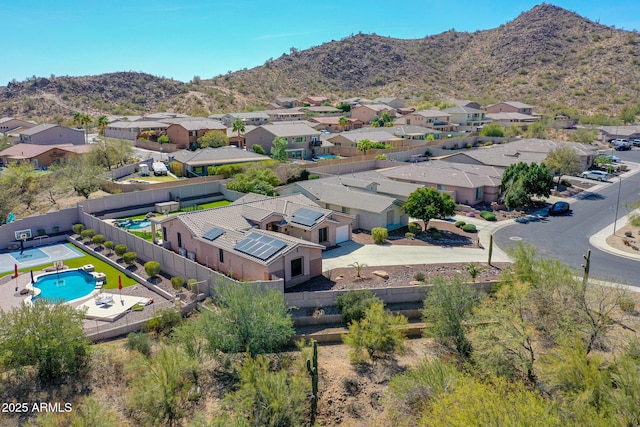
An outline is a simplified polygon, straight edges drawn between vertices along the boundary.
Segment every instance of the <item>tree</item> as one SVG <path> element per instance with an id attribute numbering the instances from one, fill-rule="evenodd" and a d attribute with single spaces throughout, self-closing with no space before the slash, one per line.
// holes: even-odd
<path id="1" fill-rule="evenodd" d="M 117 166 L 125 164 L 127 159 L 133 154 L 133 147 L 126 141 L 115 139 L 106 139 L 104 138 L 93 144 L 88 155 L 89 161 L 94 165 L 104 167 L 111 171 L 112 166 Z"/>
<path id="2" fill-rule="evenodd" d="M 275 351 L 287 343 L 294 333 L 293 324 L 289 310 L 286 306 L 282 293 L 272 289 L 265 289 L 261 285 L 253 283 L 233 283 L 221 277 L 215 287 L 217 311 L 203 313 L 201 324 L 203 335 L 209 343 L 209 347 L 212 351 L 219 350 L 225 352 L 234 353 L 246 351 L 253 355 Z"/>
<path id="3" fill-rule="evenodd" d="M 478 303 L 478 296 L 476 291 L 470 286 L 464 283 L 461 277 L 457 277 L 450 280 L 438 280 L 428 294 L 424 301 L 423 317 L 428 326 L 425 331 L 428 335 L 432 336 L 447 349 L 456 353 L 463 359 L 469 359 L 472 353 L 472 345 L 468 338 L 465 322 L 470 316 L 473 309 Z"/>
<path id="4" fill-rule="evenodd" d="M 197 139 L 197 141 L 199 148 L 205 148 L 209 147 L 212 148 L 216 148 L 220 147 L 227 146 L 229 142 L 227 136 L 222 132 L 218 130 L 210 130 L 201 137 Z"/>
<path id="5" fill-rule="evenodd" d="M 625 124 L 630 124 L 635 122 L 636 118 L 636 116 L 638 113 L 639 108 L 637 107 L 626 105 L 621 111 L 619 117 L 621 121 Z"/>
<path id="6" fill-rule="evenodd" d="M 365 317 L 365 311 L 375 302 L 383 302 L 369 289 L 363 289 L 359 290 L 350 290 L 343 294 L 339 295 L 336 299 L 336 307 L 341 311 L 343 322 L 348 325 L 355 321 L 359 321 Z"/>
<path id="7" fill-rule="evenodd" d="M 70 375 L 76 374 L 87 362 L 89 353 L 89 345 L 84 332 L 83 320 L 84 314 L 68 304 L 59 303 L 53 304 L 43 299 L 37 299 L 31 304 L 24 304 L 7 312 L 0 311 L 0 329 L 2 336 L 0 343 L 0 363 L 7 369 L 12 369 L 35 366 L 41 380 L 48 382 Z"/>
<path id="8" fill-rule="evenodd" d="M 127 246 L 124 244 L 119 244 L 114 247 L 114 251 L 117 256 L 123 256 L 127 251 Z"/>
<path id="9" fill-rule="evenodd" d="M 373 120 L 372 118 L 371 127 L 374 128 L 379 128 L 381 126 L 380 121 L 379 119 L 375 118 Z"/>
<path id="10" fill-rule="evenodd" d="M 102 246 L 102 245 L 105 241 L 104 235 L 100 234 L 99 234 L 92 236 L 92 242 L 97 245 L 100 250 Z"/>
<path id="11" fill-rule="evenodd" d="M 72 156 L 59 166 L 52 168 L 52 172 L 60 179 L 58 181 L 61 185 L 71 187 L 79 195 L 81 195 L 88 199 L 90 194 L 100 189 L 106 178 L 105 170 L 100 166 L 93 164 L 89 157 Z"/>
<path id="12" fill-rule="evenodd" d="M 159 136 L 158 135 L 157 142 L 160 144 L 170 144 L 171 142 L 171 141 L 168 135 L 164 134 L 163 134 Z"/>
<path id="13" fill-rule="evenodd" d="M 76 112 L 73 117 L 73 122 L 77 124 L 80 127 L 84 128 L 85 132 L 85 144 L 89 143 L 88 142 L 88 125 L 93 122 L 93 121 L 92 117 L 88 114 L 84 113 Z"/>
<path id="14" fill-rule="evenodd" d="M 508 208 L 513 208 L 530 204 L 532 196 L 541 197 L 550 197 L 553 184 L 553 178 L 549 171 L 544 163 L 538 164 L 534 162 L 529 164 L 522 162 L 511 165 L 503 172 L 502 181 L 502 188 L 505 195 L 505 202 Z"/>
<path id="15" fill-rule="evenodd" d="M 419 188 L 410 194 L 406 202 L 403 206 L 403 211 L 412 217 L 423 220 L 426 229 L 430 219 L 450 216 L 454 214 L 456 205 L 455 202 L 449 193 L 441 193 L 432 188 Z"/>
<path id="16" fill-rule="evenodd" d="M 104 137 L 104 132 L 106 128 L 109 124 L 109 120 L 107 116 L 103 115 L 102 115 L 97 118 L 97 122 L 96 123 L 99 131 L 99 135 Z"/>
<path id="17" fill-rule="evenodd" d="M 257 144 L 253 144 L 252 149 L 253 152 L 257 154 L 265 155 L 267 154 L 266 151 L 261 145 Z"/>
<path id="18" fill-rule="evenodd" d="M 245 173 L 237 173 L 234 178 L 234 180 L 228 183 L 227 188 L 234 191 L 247 193 L 251 192 L 259 194 L 269 195 L 271 196 L 275 195 L 274 187 L 280 185 L 280 180 L 272 169 L 259 165 L 253 165 L 247 169 Z"/>
<path id="19" fill-rule="evenodd" d="M 490 123 L 482 127 L 480 134 L 480 136 L 491 137 L 504 137 L 505 135 L 504 128 L 500 125 L 497 123 Z"/>
<path id="20" fill-rule="evenodd" d="M 341 110 L 346 113 L 350 112 L 351 110 L 351 105 L 347 103 L 343 103 L 339 105 L 336 108 Z"/>
<path id="21" fill-rule="evenodd" d="M 233 132 L 237 132 L 238 138 L 238 143 L 240 147 L 244 146 L 244 144 L 241 139 L 241 133 L 245 133 L 246 127 L 244 121 L 240 119 L 237 119 L 232 122 L 232 128 Z"/>
<path id="22" fill-rule="evenodd" d="M 341 116 L 338 121 L 341 131 L 344 131 L 346 128 L 348 124 L 348 120 L 345 116 Z"/>
<path id="23" fill-rule="evenodd" d="M 587 144 L 592 144 L 596 139 L 598 135 L 598 131 L 595 129 L 581 128 L 574 131 L 570 134 L 570 140 L 576 142 Z"/>
<path id="24" fill-rule="evenodd" d="M 41 189 L 41 183 L 39 175 L 35 170 L 33 163 L 26 163 L 12 164 L 0 176 L 0 185 L 2 192 L 6 194 L 10 204 L 14 206 L 21 203 L 25 205 L 26 209 L 30 209 L 35 201 Z"/>
<path id="25" fill-rule="evenodd" d="M 558 183 L 560 183 L 562 175 L 578 175 L 582 170 L 582 164 L 579 156 L 575 149 L 567 145 L 555 148 L 548 156 L 545 160 L 545 164 L 552 173 L 559 174 Z"/>
<path id="26" fill-rule="evenodd" d="M 273 140 L 272 145 L 271 150 L 270 150 L 272 158 L 279 161 L 286 161 L 288 156 L 287 155 L 287 149 L 288 143 L 286 139 L 281 137 L 277 137 Z"/>
<path id="27" fill-rule="evenodd" d="M 161 270 L 161 266 L 159 262 L 155 261 L 149 261 L 144 264 L 144 268 L 147 275 L 152 279 L 156 277 L 160 272 Z"/>
<path id="28" fill-rule="evenodd" d="M 358 321 L 354 321 L 350 324 L 348 333 L 343 339 L 344 343 L 351 348 L 350 357 L 354 362 L 359 363 L 369 359 L 373 361 L 382 357 L 391 355 L 404 349 L 405 333 L 402 327 L 407 324 L 407 318 L 402 315 L 395 315 L 384 310 L 384 304 L 379 301 L 374 301 L 365 311 L 365 317 Z M 363 356 L 366 352 L 367 357 Z"/>
<path id="29" fill-rule="evenodd" d="M 541 121 L 537 121 L 531 124 L 530 124 L 528 128 L 526 133 L 529 138 L 534 138 L 543 139 L 547 138 L 547 129 L 545 124 Z"/>
<path id="30" fill-rule="evenodd" d="M 122 256 L 123 260 L 127 266 L 131 266 L 134 265 L 137 260 L 137 253 L 135 252 L 125 252 Z"/>
<path id="31" fill-rule="evenodd" d="M 367 151 L 371 150 L 373 147 L 373 141 L 372 141 L 368 139 L 363 139 L 357 142 L 357 150 L 363 152 L 363 155 L 366 155 Z"/>
<path id="32" fill-rule="evenodd" d="M 128 401 L 131 408 L 139 412 L 148 425 L 167 425 L 172 426 L 181 419 L 188 404 L 188 397 L 197 376 L 198 366 L 195 360 L 187 356 L 178 346 L 162 346 L 155 356 L 151 359 L 139 356 L 136 361 L 127 367 L 132 377 Z"/>

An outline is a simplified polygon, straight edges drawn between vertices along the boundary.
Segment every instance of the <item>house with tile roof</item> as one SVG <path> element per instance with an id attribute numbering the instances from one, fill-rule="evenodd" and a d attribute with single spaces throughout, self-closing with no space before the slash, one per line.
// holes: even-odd
<path id="1" fill-rule="evenodd" d="M 302 101 L 297 98 L 293 97 L 277 97 L 269 103 L 275 109 L 289 109 L 293 108 L 302 107 Z"/>
<path id="2" fill-rule="evenodd" d="M 245 150 L 232 146 L 213 148 L 210 147 L 193 151 L 187 150 L 179 150 L 169 154 L 169 162 L 177 161 L 183 165 L 184 176 L 188 177 L 207 176 L 209 167 L 231 164 L 257 162 L 271 159 L 267 156 L 258 154 L 248 150 Z"/>
<path id="3" fill-rule="evenodd" d="M 403 146 L 404 138 L 394 135 L 393 128 L 383 128 L 364 128 L 341 133 L 330 136 L 326 139 L 337 147 L 347 147 L 356 148 L 359 141 L 366 139 L 372 141 L 390 145 L 394 147 L 399 147 Z"/>
<path id="4" fill-rule="evenodd" d="M 396 115 L 394 108 L 384 104 L 368 104 L 364 105 L 359 105 L 351 109 L 351 117 L 360 120 L 365 123 L 370 123 L 373 119 L 382 118 L 384 113 L 388 113 L 391 118 L 394 118 Z"/>
<path id="5" fill-rule="evenodd" d="M 527 129 L 530 124 L 536 121 L 539 117 L 528 114 L 525 114 L 517 112 L 497 112 L 495 113 L 487 113 L 486 117 L 490 118 L 493 122 L 498 124 L 506 128 L 513 126 L 517 126 L 525 130 Z"/>
<path id="6" fill-rule="evenodd" d="M 455 99 L 451 101 L 452 103 L 458 106 L 474 108 L 475 109 L 481 109 L 481 105 L 478 102 L 470 100 L 459 100 Z"/>
<path id="7" fill-rule="evenodd" d="M 309 118 L 309 122 L 317 123 L 318 125 L 315 129 L 322 130 L 326 130 L 332 133 L 357 129 L 363 128 L 364 124 L 361 120 L 352 118 L 347 118 L 347 123 L 343 130 L 339 123 L 342 113 L 340 116 L 326 117 L 313 117 Z"/>
<path id="8" fill-rule="evenodd" d="M 159 222 L 162 228 L 164 246 L 173 251 L 192 258 L 196 261 L 239 280 L 272 280 L 276 278 L 284 278 L 285 288 L 289 288 L 322 274 L 322 250 L 335 245 L 345 231 L 350 235 L 352 217 L 320 207 L 309 199 L 301 195 L 293 195 L 274 198 L 249 193 L 228 206 L 174 215 Z"/>
<path id="9" fill-rule="evenodd" d="M 31 122 L 11 117 L 2 117 L 0 120 L 0 133 L 9 134 L 18 134 L 22 131 L 36 126 L 36 123 Z"/>
<path id="10" fill-rule="evenodd" d="M 308 181 L 301 181 L 278 188 L 278 194 L 303 194 L 325 208 L 353 216 L 353 228 L 369 231 L 376 227 L 382 227 L 392 230 L 407 225 L 409 217 L 402 211 L 402 205 L 413 191 L 422 187 L 421 185 L 402 182 L 392 180 L 374 171 L 370 171 L 340 176 L 334 176 Z"/>
<path id="11" fill-rule="evenodd" d="M 19 135 L 19 142 L 38 145 L 60 145 L 64 144 L 83 145 L 85 144 L 85 135 L 83 129 L 74 129 L 54 124 L 42 124 L 23 130 Z"/>
<path id="12" fill-rule="evenodd" d="M 92 149 L 91 145 L 82 145 L 64 144 L 51 146 L 49 145 L 41 145 L 20 143 L 12 146 L 0 152 L 0 165 L 5 166 L 17 163 L 29 163 L 33 164 L 35 168 L 46 168 L 52 165 L 59 164 L 65 159 L 71 156 L 87 154 Z"/>
<path id="13" fill-rule="evenodd" d="M 451 194 L 456 202 L 473 205 L 483 202 L 490 203 L 498 200 L 500 193 L 502 170 L 489 166 L 439 161 L 431 161 L 422 163 L 417 163 L 381 171 L 382 175 L 395 180 L 417 184 Z"/>
<path id="14" fill-rule="evenodd" d="M 330 102 L 330 99 L 326 97 L 322 96 L 307 96 L 300 101 L 304 104 L 308 104 L 311 106 L 322 106 L 322 105 Z"/>
<path id="15" fill-rule="evenodd" d="M 462 131 L 469 130 L 475 132 L 480 130 L 485 125 L 491 123 L 491 119 L 487 118 L 484 110 L 461 106 L 456 106 L 441 110 L 450 115 L 450 122 L 458 125 L 458 130 Z"/>
<path id="16" fill-rule="evenodd" d="M 434 140 L 440 139 L 442 132 L 438 130 L 421 126 L 409 125 L 403 125 L 399 126 L 395 126 L 391 128 L 395 136 L 405 139 L 420 140 L 428 140 L 430 135 Z"/>
<path id="17" fill-rule="evenodd" d="M 444 132 L 449 132 L 456 129 L 456 125 L 451 123 L 451 115 L 441 110 L 419 110 L 402 116 L 399 120 L 404 119 L 403 125 L 419 126 Z"/>
<path id="18" fill-rule="evenodd" d="M 486 106 L 486 113 L 517 113 L 531 115 L 534 113 L 532 111 L 533 107 L 524 103 L 515 101 L 506 101 Z"/>
<path id="19" fill-rule="evenodd" d="M 126 139 L 128 140 L 135 141 L 138 135 L 142 132 L 149 131 L 153 131 L 158 133 L 166 131 L 169 126 L 169 124 L 160 121 L 152 120 L 138 120 L 136 121 L 116 121 L 108 124 L 104 131 L 104 136 L 108 138 Z"/>
<path id="20" fill-rule="evenodd" d="M 261 111 L 265 114 L 269 117 L 269 122 L 287 121 L 306 120 L 307 118 L 307 113 L 299 108 L 293 108 L 289 109 L 272 109 Z"/>
<path id="21" fill-rule="evenodd" d="M 222 122 L 226 127 L 232 127 L 233 122 L 238 119 L 243 121 L 246 126 L 258 126 L 269 123 L 270 118 L 268 115 L 261 111 L 256 111 L 252 112 L 238 112 L 223 114 L 209 116 L 210 119 L 218 120 Z"/>
<path id="22" fill-rule="evenodd" d="M 193 119 L 179 121 L 168 126 L 166 133 L 172 143 L 176 145 L 178 149 L 185 149 L 190 148 L 196 143 L 197 139 L 203 136 L 210 131 L 216 131 L 223 135 L 227 136 L 227 127 L 220 122 L 212 119 Z"/>
<path id="23" fill-rule="evenodd" d="M 320 139 L 320 131 L 302 123 L 297 124 L 269 124 L 257 127 L 245 133 L 245 139 L 247 147 L 251 147 L 256 144 L 261 146 L 269 154 L 271 150 L 273 140 L 277 137 L 283 138 L 288 142 L 287 153 L 289 158 L 298 159 L 310 159 L 316 155 L 318 149 L 322 143 Z"/>
<path id="24" fill-rule="evenodd" d="M 380 97 L 372 100 L 373 105 L 374 104 L 383 104 L 388 106 L 394 109 L 404 108 L 405 107 L 405 103 L 403 99 L 398 97 Z"/>

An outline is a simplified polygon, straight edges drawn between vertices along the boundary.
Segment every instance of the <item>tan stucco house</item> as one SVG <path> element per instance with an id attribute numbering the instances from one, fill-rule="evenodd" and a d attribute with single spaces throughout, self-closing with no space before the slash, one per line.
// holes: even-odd
<path id="1" fill-rule="evenodd" d="M 66 144 L 81 145 L 85 144 L 85 137 L 84 130 L 80 129 L 73 129 L 58 125 L 52 124 L 41 124 L 22 131 L 19 135 L 19 142 L 23 143 L 39 145 L 59 145 Z"/>
<path id="2" fill-rule="evenodd" d="M 80 145 L 66 144 L 53 146 L 19 143 L 8 148 L 0 152 L 0 165 L 6 166 L 16 163 L 30 163 L 34 165 L 34 168 L 45 168 L 56 164 L 60 164 L 63 160 L 72 156 L 85 154 L 91 150 L 91 145 Z"/>
<path id="3" fill-rule="evenodd" d="M 369 123 L 375 118 L 381 118 L 384 113 L 388 113 L 391 118 L 393 118 L 396 116 L 395 109 L 387 105 L 383 104 L 369 104 L 365 105 L 361 105 L 357 106 L 351 110 L 351 118 L 358 119 L 365 123 Z"/>
<path id="4" fill-rule="evenodd" d="M 295 159 L 311 159 L 316 153 L 317 149 L 321 146 L 320 131 L 302 123 L 297 123 L 293 124 L 270 124 L 257 127 L 245 133 L 245 140 L 247 147 L 251 147 L 256 144 L 261 146 L 268 153 L 270 153 L 273 140 L 277 137 L 285 138 L 288 144 L 287 149 L 288 157 Z"/>
<path id="5" fill-rule="evenodd" d="M 186 149 L 191 147 L 197 140 L 209 131 L 217 131 L 226 136 L 227 134 L 227 127 L 222 123 L 218 121 L 210 119 L 190 119 L 169 125 L 166 131 L 166 133 L 172 143 L 176 145 L 178 149 Z"/>

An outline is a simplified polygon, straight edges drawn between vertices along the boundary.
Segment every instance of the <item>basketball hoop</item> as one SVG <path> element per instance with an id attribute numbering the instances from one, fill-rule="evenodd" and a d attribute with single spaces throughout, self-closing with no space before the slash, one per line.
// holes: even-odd
<path id="1" fill-rule="evenodd" d="M 22 233 L 21 235 L 20 233 L 19 240 L 22 240 L 23 242 L 27 242 L 26 241 L 28 237 L 26 233 Z"/>

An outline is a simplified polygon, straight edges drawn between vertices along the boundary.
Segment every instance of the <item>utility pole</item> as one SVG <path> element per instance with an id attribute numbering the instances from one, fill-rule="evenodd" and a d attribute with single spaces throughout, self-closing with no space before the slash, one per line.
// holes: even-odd
<path id="1" fill-rule="evenodd" d="M 585 258 L 585 263 L 580 266 L 582 266 L 584 270 L 583 281 L 583 288 L 586 288 L 589 276 L 590 266 L 590 258 L 591 252 L 592 251 L 588 250 L 586 255 L 583 255 L 584 260 Z"/>

